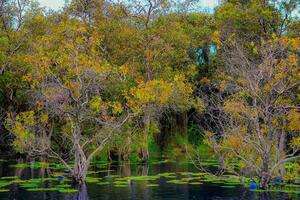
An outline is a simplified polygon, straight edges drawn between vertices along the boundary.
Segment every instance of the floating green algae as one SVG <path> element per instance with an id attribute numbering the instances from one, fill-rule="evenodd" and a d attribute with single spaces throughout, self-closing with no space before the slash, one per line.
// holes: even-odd
<path id="1" fill-rule="evenodd" d="M 7 189 L 0 189 L 0 193 L 9 192 L 11 190 Z"/>

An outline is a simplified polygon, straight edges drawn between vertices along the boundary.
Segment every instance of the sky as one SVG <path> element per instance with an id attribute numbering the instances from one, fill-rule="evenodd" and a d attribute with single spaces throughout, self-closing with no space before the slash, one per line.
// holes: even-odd
<path id="1" fill-rule="evenodd" d="M 60 9 L 64 4 L 64 0 L 38 0 L 42 6 L 43 6 L 56 10 Z M 202 7 L 205 8 L 213 9 L 217 4 L 219 0 L 200 0 Z"/>

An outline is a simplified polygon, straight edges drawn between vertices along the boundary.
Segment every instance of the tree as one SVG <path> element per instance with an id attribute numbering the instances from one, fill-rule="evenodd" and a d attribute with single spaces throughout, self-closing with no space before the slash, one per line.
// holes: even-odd
<path id="1" fill-rule="evenodd" d="M 137 1 L 133 1 L 128 5 L 120 5 L 113 9 L 109 9 L 111 18 L 97 16 L 93 16 L 104 33 L 102 50 L 105 50 L 105 57 L 108 62 L 112 63 L 118 67 L 118 71 L 124 79 L 126 83 L 120 88 L 122 93 L 126 93 L 128 104 L 135 116 L 136 123 L 140 128 L 140 159 L 146 162 L 149 156 L 148 147 L 148 140 L 154 132 L 158 132 L 158 122 L 161 115 L 168 108 L 175 110 L 187 110 L 193 101 L 191 95 L 193 91 L 192 82 L 194 76 L 196 72 L 196 66 L 194 65 L 195 55 L 195 49 L 202 45 L 204 39 L 209 33 L 209 28 L 205 27 L 202 33 L 198 35 L 196 24 L 202 24 L 204 20 L 211 22 L 212 20 L 210 16 L 184 13 L 172 13 L 169 9 L 167 1 L 148 1 L 141 4 Z"/>
<path id="2" fill-rule="evenodd" d="M 27 61 L 33 68 L 24 78 L 31 82 L 33 102 L 31 110 L 19 113 L 16 117 L 10 116 L 7 126 L 16 137 L 14 144 L 20 152 L 24 152 L 31 156 L 45 156 L 56 158 L 66 166 L 75 182 L 82 183 L 86 177 L 88 168 L 95 155 L 100 152 L 112 137 L 116 130 L 122 126 L 129 118 L 124 104 L 117 99 L 108 89 L 107 85 L 112 85 L 117 79 L 113 66 L 109 65 L 102 57 L 98 47 L 101 39 L 96 31 L 83 21 L 76 19 L 71 19 L 68 15 L 64 15 L 56 22 L 48 25 L 46 34 L 38 38 L 34 41 L 35 51 L 27 55 Z M 69 148 L 69 159 L 74 161 L 73 167 L 62 157 L 62 153 L 55 147 L 54 139 L 66 142 Z"/>
<path id="3" fill-rule="evenodd" d="M 299 52 L 299 38 L 277 37 L 274 35 L 272 39 L 268 40 L 262 40 L 259 45 L 252 44 L 252 53 L 257 55 L 255 57 L 249 56 L 248 49 L 244 48 L 239 42 L 228 42 L 223 47 L 223 51 L 226 65 L 219 73 L 219 90 L 222 94 L 214 96 L 214 101 L 209 102 L 214 106 L 215 111 L 208 114 L 215 120 L 218 127 L 216 132 L 207 131 L 206 136 L 206 143 L 210 145 L 219 157 L 224 170 L 246 176 L 250 174 L 258 176 L 261 188 L 266 190 L 273 175 L 283 175 L 284 171 L 278 169 L 287 162 L 294 160 L 300 157 L 300 148 L 299 143 L 300 135 L 298 122 L 300 117 L 299 96 L 299 87 L 300 83 L 298 54 Z M 234 164 L 238 164 L 238 170 Z"/>
<path id="4" fill-rule="evenodd" d="M 27 109 L 27 103 L 28 95 L 27 91 L 30 87 L 26 79 L 22 77 L 27 74 L 30 68 L 25 61 L 26 53 L 31 51 L 32 40 L 39 35 L 43 34 L 44 26 L 46 23 L 39 17 L 43 15 L 44 11 L 31 1 L 25 0 L 4 0 L 0 2 L 0 102 L 1 110 L 0 108 L 1 122 L 1 146 L 1 150 L 13 150 L 9 148 L 13 138 L 7 131 L 4 126 L 6 117 L 8 114 L 15 115 L 19 112 Z"/>

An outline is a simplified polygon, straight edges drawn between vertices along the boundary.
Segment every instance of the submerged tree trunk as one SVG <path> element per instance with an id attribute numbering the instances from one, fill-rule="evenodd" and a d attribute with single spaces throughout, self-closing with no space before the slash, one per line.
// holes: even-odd
<path id="1" fill-rule="evenodd" d="M 79 143 L 79 139 L 74 139 L 77 140 L 74 145 L 74 168 L 72 172 L 72 177 L 74 182 L 78 184 L 83 184 L 86 177 L 89 165 L 89 162 L 86 157 Z"/>
<path id="2" fill-rule="evenodd" d="M 150 131 L 151 117 L 149 111 L 147 110 L 143 120 L 144 125 L 144 129 L 142 145 L 139 155 L 142 162 L 147 162 L 149 158 L 148 141 L 148 139 Z"/>
<path id="3" fill-rule="evenodd" d="M 89 163 L 87 161 L 85 162 L 80 159 L 80 160 L 75 159 L 74 168 L 73 172 L 72 173 L 72 177 L 74 182 L 78 184 L 83 184 L 86 177 L 89 165 Z"/>
<path id="4" fill-rule="evenodd" d="M 269 166 L 269 157 L 268 155 L 264 155 L 262 158 L 263 158 L 262 163 L 260 175 L 260 189 L 261 189 L 265 190 L 269 188 L 269 185 L 271 178 Z"/>

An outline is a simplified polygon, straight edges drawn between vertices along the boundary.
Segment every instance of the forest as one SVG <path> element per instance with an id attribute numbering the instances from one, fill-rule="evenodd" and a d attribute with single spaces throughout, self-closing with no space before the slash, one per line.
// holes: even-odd
<path id="1" fill-rule="evenodd" d="M 285 192 L 297 199 L 300 194 L 300 18 L 300 0 L 222 0 L 212 13 L 201 9 L 197 0 L 130 0 L 126 1 L 110 0 L 71 0 L 61 9 L 56 11 L 42 7 L 35 0 L 0 0 L 0 158 L 9 163 L 21 159 L 26 161 L 22 165 L 49 165 L 55 163 L 61 167 L 59 172 L 52 172 L 49 179 L 57 176 L 81 186 L 88 182 L 100 182 L 91 176 L 91 168 L 100 163 L 125 163 L 143 165 L 186 162 L 193 167 L 196 178 L 230 183 L 227 188 L 240 184 L 258 192 Z M 0 179 L 0 191 L 7 192 L 7 186 L 14 184 L 27 185 L 32 192 L 38 188 L 29 186 L 34 183 L 4 173 Z M 155 177 L 143 176 L 130 179 L 119 178 L 120 185 L 125 187 L 126 181 L 153 180 Z M 187 178 L 173 181 L 179 183 L 199 183 Z M 76 192 L 78 188 L 73 190 L 66 187 L 60 191 Z M 166 172 L 164 178 L 177 177 Z"/>

